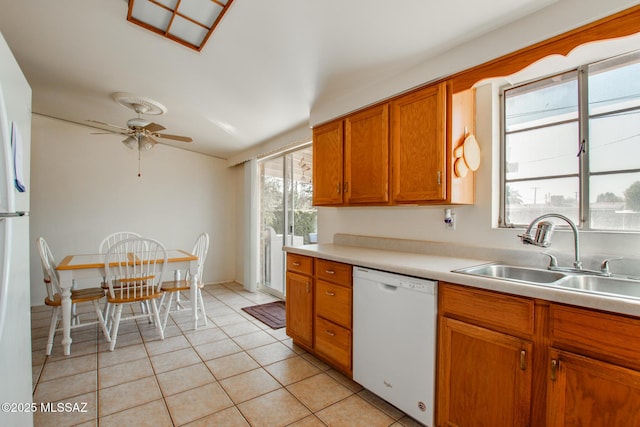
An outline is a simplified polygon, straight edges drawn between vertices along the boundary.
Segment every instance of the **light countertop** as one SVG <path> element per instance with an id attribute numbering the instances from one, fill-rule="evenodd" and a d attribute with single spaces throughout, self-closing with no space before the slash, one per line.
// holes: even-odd
<path id="1" fill-rule="evenodd" d="M 485 259 L 417 253 L 335 244 L 315 244 L 300 246 L 286 246 L 285 251 L 364 267 L 406 275 L 471 286 L 478 288 L 535 298 L 640 317 L 640 300 L 594 294 L 582 291 L 542 285 L 523 283 L 451 272 L 453 270 L 496 261 L 496 259 Z"/>

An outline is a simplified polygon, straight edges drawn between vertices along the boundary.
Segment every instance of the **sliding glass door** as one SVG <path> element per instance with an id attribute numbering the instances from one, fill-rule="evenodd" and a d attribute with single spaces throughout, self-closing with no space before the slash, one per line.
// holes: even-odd
<path id="1" fill-rule="evenodd" d="M 317 242 L 317 213 L 312 204 L 312 147 L 311 145 L 259 161 L 260 195 L 260 266 L 259 289 L 280 297 L 285 296 L 285 281 L 286 259 L 282 248 L 286 245 L 299 245 Z"/>

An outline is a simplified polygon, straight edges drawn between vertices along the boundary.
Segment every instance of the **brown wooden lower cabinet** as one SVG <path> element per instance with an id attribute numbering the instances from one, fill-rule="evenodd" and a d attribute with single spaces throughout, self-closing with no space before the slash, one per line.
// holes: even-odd
<path id="1" fill-rule="evenodd" d="M 287 283 L 286 308 L 287 335 L 292 338 L 294 342 L 351 378 L 352 373 L 352 265 L 288 253 L 286 279 Z"/>
<path id="2" fill-rule="evenodd" d="M 313 320 L 312 316 L 313 304 L 313 278 L 288 271 L 286 277 L 286 333 L 296 342 L 309 347 L 313 347 Z"/>
<path id="3" fill-rule="evenodd" d="M 528 426 L 531 397 L 532 369 L 531 362 L 532 342 L 446 317 L 441 320 L 439 349 L 440 357 L 440 373 L 441 377 L 437 397 L 439 412 L 439 425 L 454 426 Z"/>
<path id="4" fill-rule="evenodd" d="M 551 361 L 547 405 L 547 425 L 554 427 L 638 426 L 640 426 L 640 372 L 568 352 L 552 349 L 550 353 Z"/>
<path id="5" fill-rule="evenodd" d="M 598 311 L 440 282 L 439 291 L 439 321 L 436 425 L 441 427 L 512 426 L 588 427 L 605 426 L 640 426 L 640 318 Z"/>
<path id="6" fill-rule="evenodd" d="M 340 326 L 321 317 L 316 316 L 315 323 L 315 352 L 325 360 L 332 362 L 334 366 L 343 372 L 351 373 L 352 347 L 352 334 L 351 330 Z"/>

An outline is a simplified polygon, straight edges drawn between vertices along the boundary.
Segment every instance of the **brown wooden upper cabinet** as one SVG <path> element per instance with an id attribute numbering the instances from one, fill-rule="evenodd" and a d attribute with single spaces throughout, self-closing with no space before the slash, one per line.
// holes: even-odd
<path id="1" fill-rule="evenodd" d="M 414 204 L 474 204 L 475 177 L 473 172 L 459 178 L 453 174 L 455 159 L 452 150 L 462 145 L 467 132 L 473 132 L 475 127 L 475 97 L 473 89 L 452 95 L 450 82 L 443 82 L 411 92 L 320 126 L 314 128 L 314 206 Z"/>
<path id="2" fill-rule="evenodd" d="M 343 120 L 338 120 L 313 129 L 313 159 L 314 165 L 312 173 L 313 175 L 313 205 L 338 205 L 343 203 L 343 144 L 344 140 L 343 127 Z"/>
<path id="3" fill-rule="evenodd" d="M 392 125 L 391 144 L 392 148 L 393 192 L 393 200 L 397 203 L 410 203 L 446 201 L 447 179 L 446 151 L 447 145 L 447 92 L 445 82 L 401 97 L 391 102 Z"/>
<path id="4" fill-rule="evenodd" d="M 387 203 L 389 199 L 389 113 L 388 104 L 384 104 L 352 115 L 345 119 L 345 203 L 349 204 L 372 203 Z"/>
<path id="5" fill-rule="evenodd" d="M 314 205 L 367 204 L 386 204 L 389 200 L 389 122 L 388 103 L 359 112 L 343 119 L 332 122 L 314 129 Z"/>

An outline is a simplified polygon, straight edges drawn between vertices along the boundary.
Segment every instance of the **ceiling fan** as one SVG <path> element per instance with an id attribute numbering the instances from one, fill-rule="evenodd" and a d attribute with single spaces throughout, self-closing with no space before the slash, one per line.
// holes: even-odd
<path id="1" fill-rule="evenodd" d="M 112 93 L 112 98 L 121 105 L 133 110 L 139 115 L 135 118 L 129 119 L 124 127 L 119 126 L 95 120 L 87 120 L 110 129 L 103 129 L 112 134 L 119 134 L 127 136 L 122 142 L 130 149 L 135 149 L 136 147 L 141 151 L 145 151 L 149 150 L 159 142 L 157 139 L 165 139 L 186 142 L 192 142 L 192 138 L 183 136 L 158 133 L 166 128 L 161 125 L 142 118 L 143 114 L 159 115 L 164 114 L 167 110 L 163 105 L 151 99 L 123 92 Z"/>

